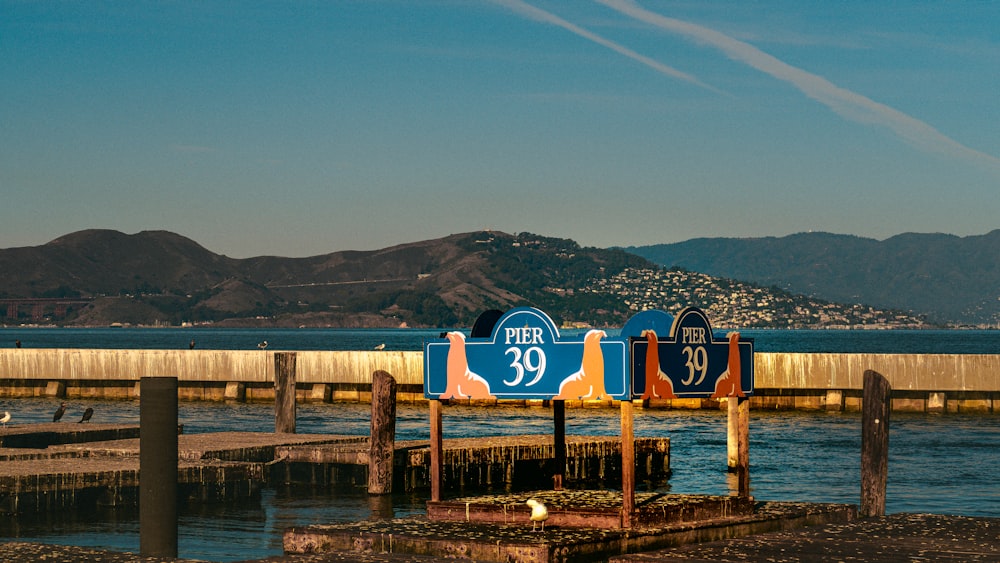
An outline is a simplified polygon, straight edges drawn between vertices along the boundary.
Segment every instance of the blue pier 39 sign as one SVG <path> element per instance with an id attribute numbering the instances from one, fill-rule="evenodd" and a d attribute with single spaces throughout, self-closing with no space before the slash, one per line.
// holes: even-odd
<path id="1" fill-rule="evenodd" d="M 632 376 L 632 397 L 644 399 L 747 397 L 752 394 L 754 386 L 753 365 L 753 341 L 741 340 L 737 332 L 730 332 L 725 339 L 715 339 L 708 319 L 700 309 L 688 306 L 675 318 L 668 335 L 658 335 L 655 330 L 644 330 L 639 338 L 631 338 Z"/>
<path id="2" fill-rule="evenodd" d="M 580 400 L 619 399 L 629 397 L 627 343 L 624 338 L 609 338 L 603 330 L 591 330 L 576 339 L 563 339 L 552 320 L 539 309 L 524 307 L 510 310 L 498 319 L 489 338 L 470 338 L 459 332 L 447 332 L 444 338 L 426 341 L 424 345 L 424 379 L 425 397 L 432 399 L 539 399 Z"/>

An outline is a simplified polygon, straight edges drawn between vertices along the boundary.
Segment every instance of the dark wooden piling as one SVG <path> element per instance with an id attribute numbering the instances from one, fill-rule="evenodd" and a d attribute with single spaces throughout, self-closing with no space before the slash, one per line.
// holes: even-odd
<path id="1" fill-rule="evenodd" d="M 275 433 L 296 433 L 296 373 L 296 354 L 292 352 L 275 352 L 274 357 L 275 387 Z"/>
<path id="2" fill-rule="evenodd" d="M 553 400 L 552 403 L 554 427 L 554 465 L 553 486 L 554 490 L 561 490 L 563 486 L 564 476 L 566 468 L 566 443 L 565 420 L 565 400 Z"/>
<path id="3" fill-rule="evenodd" d="M 750 495 L 750 471 L 749 448 L 749 431 L 750 403 L 748 398 L 730 398 L 730 401 L 737 400 L 737 434 L 738 438 L 737 461 L 738 495 L 743 498 L 748 498 Z"/>
<path id="4" fill-rule="evenodd" d="M 738 456 L 739 446 L 738 425 L 738 401 L 731 397 L 726 400 L 727 406 L 727 471 L 735 474 L 738 470 Z"/>
<path id="5" fill-rule="evenodd" d="M 392 493 L 396 411 L 396 382 L 390 373 L 380 370 L 373 373 L 372 388 L 370 435 L 370 449 L 368 479 L 368 493 L 377 496 Z"/>
<path id="6" fill-rule="evenodd" d="M 140 552 L 143 557 L 177 557 L 178 549 L 177 505 L 178 477 L 178 386 L 176 377 L 142 377 L 141 381 L 140 416 L 140 484 Z"/>
<path id="7" fill-rule="evenodd" d="M 891 386 L 884 376 L 872 370 L 865 370 L 863 379 L 861 476 L 861 493 L 860 514 L 864 517 L 880 517 L 885 515 L 887 473 L 888 469 L 889 417 L 891 407 Z"/>
<path id="8" fill-rule="evenodd" d="M 635 471 L 635 450 L 633 405 L 631 400 L 622 400 L 621 405 L 621 462 L 622 484 L 622 528 L 631 528 L 634 522 L 635 504 L 635 486 L 636 482 Z"/>
<path id="9" fill-rule="evenodd" d="M 444 466 L 443 462 L 442 405 L 440 400 L 430 399 L 430 406 L 429 476 L 432 501 L 440 501 L 442 497 L 443 471 Z"/>

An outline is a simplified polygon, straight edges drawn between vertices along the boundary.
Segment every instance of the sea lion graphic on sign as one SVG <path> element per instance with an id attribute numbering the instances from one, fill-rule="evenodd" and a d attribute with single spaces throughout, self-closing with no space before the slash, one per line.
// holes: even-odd
<path id="1" fill-rule="evenodd" d="M 521 307 L 505 312 L 491 327 L 489 336 L 465 336 L 459 332 L 446 333 L 439 339 L 426 341 L 424 345 L 425 397 L 432 399 L 556 399 L 587 400 L 629 397 L 628 379 L 627 344 L 623 338 L 609 338 L 604 330 L 591 330 L 584 335 L 569 339 L 562 338 L 554 323 L 545 313 L 531 307 Z"/>
<path id="2" fill-rule="evenodd" d="M 715 387 L 715 391 L 709 398 L 718 399 L 729 397 L 736 397 L 745 398 L 745 394 L 741 391 L 741 371 L 739 345 L 739 333 L 734 331 L 727 334 L 728 342 L 728 357 L 727 368 L 719 377 L 716 381 Z"/>
<path id="3" fill-rule="evenodd" d="M 469 370 L 465 344 L 466 338 L 463 333 L 455 331 L 446 334 L 450 344 L 447 356 L 447 389 L 440 399 L 490 399 L 494 398 L 490 393 L 489 384 L 483 377 Z"/>
<path id="4" fill-rule="evenodd" d="M 659 360 L 659 349 L 657 345 L 658 338 L 655 331 L 651 329 L 641 333 L 646 337 L 648 345 L 646 352 L 645 375 L 645 383 L 644 392 L 640 398 L 644 400 L 653 398 L 658 399 L 670 399 L 677 398 L 674 392 L 672 383 L 667 375 L 662 371 Z"/>
<path id="5" fill-rule="evenodd" d="M 599 330 L 591 330 L 584 336 L 583 352 L 580 370 L 564 379 L 559 386 L 559 393 L 552 399 L 561 400 L 569 400 L 600 399 L 606 395 L 604 383 L 604 360 L 600 345 L 601 339 L 607 336 L 606 332 Z"/>

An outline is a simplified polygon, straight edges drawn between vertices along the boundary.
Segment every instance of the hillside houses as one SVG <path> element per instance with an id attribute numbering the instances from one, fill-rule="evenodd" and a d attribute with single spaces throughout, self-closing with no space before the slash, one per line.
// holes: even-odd
<path id="1" fill-rule="evenodd" d="M 595 293 L 609 293 L 620 296 L 631 310 L 635 312 L 652 309 L 659 309 L 676 314 L 686 305 L 702 308 L 717 327 L 772 328 L 925 328 L 928 324 L 919 317 L 905 312 L 881 310 L 861 304 L 849 305 L 836 304 L 789 293 L 777 288 L 767 288 L 678 269 L 666 270 L 627 268 L 620 273 L 607 278 L 594 280 L 588 290 Z"/>

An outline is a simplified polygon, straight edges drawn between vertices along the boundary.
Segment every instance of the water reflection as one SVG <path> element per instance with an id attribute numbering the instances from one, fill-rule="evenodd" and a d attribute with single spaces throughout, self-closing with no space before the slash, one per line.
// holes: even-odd
<path id="1" fill-rule="evenodd" d="M 1000 462 L 1000 417 L 988 415 L 929 415 L 892 413 L 887 512 L 928 512 L 1000 517 L 1000 485 L 988 475 Z M 361 489 L 282 487 L 262 491 L 260 498 L 220 505 L 191 505 L 180 508 L 179 555 L 211 561 L 230 561 L 281 554 L 282 531 L 294 526 L 423 514 L 426 493 L 370 497 Z M 860 487 L 860 418 L 858 414 L 751 411 L 751 493 L 759 500 L 775 500 L 858 503 Z M 726 413 L 719 411 L 635 410 L 635 436 L 670 436 L 672 477 L 662 491 L 727 495 L 736 490 L 735 476 L 726 471 Z M 138 512 L 132 508 L 0 517 L 0 532 L 4 537 L 128 551 L 138 551 Z M 553 426 L 550 409 L 509 407 L 481 408 L 447 407 L 444 412 L 445 437 L 550 433 Z M 269 432 L 274 430 L 274 404 L 229 404 L 181 402 L 178 413 L 186 433 L 234 430 Z M 297 428 L 300 433 L 369 434 L 369 404 L 299 404 Z M 618 409 L 568 409 L 566 419 L 567 434 L 617 436 L 621 429 Z M 139 401 L 69 401 L 71 414 L 90 406 L 95 408 L 95 422 L 139 424 Z M 49 422 L 60 401 L 56 399 L 0 399 L 0 410 L 10 410 L 16 423 Z M 397 410 L 397 439 L 427 439 L 429 434 L 428 407 L 400 404 Z"/>

